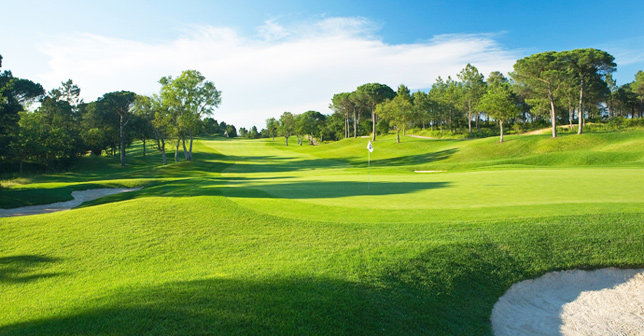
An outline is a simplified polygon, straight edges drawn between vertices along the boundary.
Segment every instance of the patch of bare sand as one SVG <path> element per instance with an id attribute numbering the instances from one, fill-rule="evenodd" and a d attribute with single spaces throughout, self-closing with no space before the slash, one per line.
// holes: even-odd
<path id="1" fill-rule="evenodd" d="M 630 270 L 608 268 L 594 271 L 573 270 L 549 273 L 537 279 L 524 281 L 514 284 L 495 304 L 491 319 L 495 336 L 516 335 L 564 335 L 568 336 L 587 335 L 644 335 L 644 269 Z"/>
<path id="2" fill-rule="evenodd" d="M 71 209 L 80 205 L 85 202 L 100 198 L 105 196 L 123 192 L 128 192 L 140 190 L 142 188 L 103 188 L 99 189 L 92 189 L 80 191 L 73 191 L 72 194 L 73 200 L 64 202 L 60 202 L 49 204 L 28 206 L 9 209 L 0 209 L 0 217 L 7 217 L 22 216 L 40 214 L 49 213 Z"/>

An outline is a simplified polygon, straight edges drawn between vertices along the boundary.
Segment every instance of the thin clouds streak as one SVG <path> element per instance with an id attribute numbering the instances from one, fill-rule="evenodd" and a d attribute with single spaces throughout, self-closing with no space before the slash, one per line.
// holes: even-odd
<path id="1" fill-rule="evenodd" d="M 376 36 L 379 27 L 364 18 L 324 18 L 312 23 L 283 26 L 273 18 L 257 29 L 257 36 L 252 38 L 242 36 L 232 28 L 207 26 L 194 27 L 181 38 L 170 42 L 155 44 L 88 34 L 81 34 L 59 38 L 46 44 L 43 51 L 48 56 L 51 71 L 36 79 L 48 87 L 58 86 L 61 81 L 71 78 L 80 85 L 85 101 L 91 101 L 109 91 L 128 90 L 148 95 L 159 91 L 158 80 L 163 76 L 176 76 L 186 69 L 198 69 L 223 92 L 221 107 L 215 111 L 214 117 L 240 127 L 263 126 L 266 118 L 277 117 L 284 111 L 300 113 L 310 109 L 330 114 L 327 107 L 334 93 L 353 90 L 362 83 L 377 82 L 387 84 L 394 88 L 403 83 L 413 90 L 431 87 L 437 76 L 454 76 L 468 63 L 472 63 L 484 74 L 494 71 L 510 71 L 519 54 L 501 47 L 491 34 L 444 35 L 412 44 L 393 45 L 384 43 Z"/>

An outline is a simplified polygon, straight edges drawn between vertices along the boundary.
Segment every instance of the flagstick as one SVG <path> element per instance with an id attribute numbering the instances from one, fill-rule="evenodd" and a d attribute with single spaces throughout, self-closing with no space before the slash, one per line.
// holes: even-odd
<path id="1" fill-rule="evenodd" d="M 368 190 L 370 190 L 370 152 L 368 152 Z"/>

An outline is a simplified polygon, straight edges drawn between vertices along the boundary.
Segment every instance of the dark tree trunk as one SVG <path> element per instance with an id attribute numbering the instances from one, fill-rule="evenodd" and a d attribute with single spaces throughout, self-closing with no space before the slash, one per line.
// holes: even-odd
<path id="1" fill-rule="evenodd" d="M 288 145 L 288 138 L 290 137 L 286 136 L 285 137 L 285 143 L 287 147 Z"/>
<path id="2" fill-rule="evenodd" d="M 162 139 L 160 140 L 161 144 L 161 148 L 163 163 L 165 165 L 167 165 L 167 160 L 165 148 L 165 141 Z"/>
<path id="3" fill-rule="evenodd" d="M 193 142 L 194 139 L 192 133 L 190 131 L 189 135 L 190 139 L 189 145 L 188 158 L 191 162 L 192 158 Z"/>
<path id="4" fill-rule="evenodd" d="M 175 157 L 175 163 L 178 162 L 178 152 L 181 141 L 181 138 L 178 138 L 176 143 L 175 150 L 174 159 Z"/>
<path id="5" fill-rule="evenodd" d="M 124 128 L 125 124 L 124 120 L 123 115 L 120 115 L 120 120 L 119 124 L 120 132 L 120 156 L 121 166 L 125 166 L 125 147 Z"/>
<path id="6" fill-rule="evenodd" d="M 469 135 L 471 138 L 473 134 L 472 129 L 472 118 L 471 105 L 471 101 L 468 101 L 468 115 L 467 113 L 468 119 L 468 123 Z"/>
<path id="7" fill-rule="evenodd" d="M 357 114 L 355 110 L 354 111 L 354 125 L 353 123 L 354 129 L 354 138 L 357 138 L 357 125 L 359 121 L 358 117 L 355 115 Z"/>
<path id="8" fill-rule="evenodd" d="M 143 147 L 143 156 L 145 159 L 146 153 L 146 139 L 144 138 L 142 139 Z"/>
<path id="9" fill-rule="evenodd" d="M 183 137 L 182 136 L 181 140 L 183 148 L 184 156 L 187 162 L 189 159 L 189 155 L 186 147 L 185 138 Z"/>
<path id="10" fill-rule="evenodd" d="M 579 104 L 578 115 L 578 124 L 579 122 L 578 134 L 582 134 L 583 120 L 583 101 L 584 87 L 585 81 L 584 83 L 584 78 L 583 76 L 581 77 L 580 90 Z"/>
<path id="11" fill-rule="evenodd" d="M 350 134 L 349 119 L 349 114 L 347 110 L 347 113 L 345 115 L 345 132 L 344 136 L 345 138 L 349 138 Z"/>
<path id="12" fill-rule="evenodd" d="M 548 95 L 551 107 L 551 115 L 552 133 L 552 137 L 555 138 L 557 137 L 556 122 L 556 117 L 554 99 L 554 95 L 552 91 L 550 83 L 548 83 Z"/>
<path id="13" fill-rule="evenodd" d="M 375 109 L 376 108 L 372 109 L 372 141 L 376 142 L 376 120 Z"/>
<path id="14" fill-rule="evenodd" d="M 397 134 L 397 143 L 400 143 L 400 129 L 398 128 L 396 128 Z"/>

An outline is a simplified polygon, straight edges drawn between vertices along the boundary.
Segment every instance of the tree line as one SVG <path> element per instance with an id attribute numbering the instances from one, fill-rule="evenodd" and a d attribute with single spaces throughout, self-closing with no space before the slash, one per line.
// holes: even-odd
<path id="1" fill-rule="evenodd" d="M 210 116 L 221 101 L 221 93 L 215 86 L 196 70 L 186 70 L 178 78 L 164 77 L 159 81 L 161 85 L 160 93 L 149 96 L 142 96 L 130 91 L 109 92 L 94 101 L 87 103 L 80 99 L 80 88 L 71 80 L 61 83 L 61 87 L 46 92 L 41 85 L 30 80 L 14 77 L 10 71 L 6 70 L 0 74 L 0 166 L 4 172 L 15 171 L 22 173 L 25 162 L 46 169 L 56 169 L 68 167 L 77 158 L 87 154 L 100 155 L 104 154 L 119 156 L 121 165 L 126 164 L 126 150 L 136 139 L 141 141 L 144 158 L 149 147 L 159 150 L 164 164 L 167 164 L 166 147 L 174 148 L 174 159 L 178 162 L 180 147 L 186 160 L 192 160 L 193 137 L 203 134 L 219 134 L 233 137 L 237 136 L 236 128 L 223 122 L 219 123 Z"/>
<path id="2" fill-rule="evenodd" d="M 129 91 L 110 92 L 87 104 L 80 97 L 80 88 L 69 79 L 47 93 L 41 85 L 30 80 L 14 77 L 10 71 L 0 72 L 0 166 L 3 171 L 22 171 L 25 162 L 51 168 L 65 167 L 86 153 L 118 155 L 123 166 L 126 162 L 126 149 L 135 140 L 141 140 L 144 157 L 150 145 L 161 153 L 163 163 L 167 164 L 166 149 L 174 150 L 174 160 L 178 162 L 181 151 L 186 160 L 192 160 L 193 139 L 200 134 L 219 134 L 232 137 L 265 138 L 283 136 L 287 146 L 290 137 L 295 136 L 299 146 L 307 141 L 311 144 L 367 135 L 375 142 L 377 135 L 395 131 L 398 140 L 412 127 L 437 136 L 461 134 L 471 137 L 481 137 L 500 133 L 502 142 L 504 129 L 510 126 L 519 129 L 552 126 L 552 136 L 557 137 L 557 126 L 566 123 L 581 135 L 586 120 L 599 121 L 618 117 L 631 119 L 644 117 L 644 71 L 638 71 L 633 81 L 619 86 L 611 75 L 617 69 L 613 56 L 598 49 L 578 49 L 569 51 L 537 53 L 516 61 L 508 77 L 497 70 L 485 78 L 474 65 L 468 64 L 455 77 L 437 78 L 430 89 L 412 92 L 403 84 L 395 91 L 385 84 L 370 83 L 359 86 L 354 91 L 334 94 L 329 107 L 334 113 L 327 115 L 314 110 L 298 114 L 285 112 L 278 118 L 269 118 L 261 132 L 255 125 L 248 130 L 214 120 L 211 116 L 221 101 L 221 92 L 197 70 L 187 70 L 177 77 L 162 77 L 160 93 L 149 96 L 141 96 Z"/>
<path id="3" fill-rule="evenodd" d="M 644 116 L 644 72 L 638 71 L 633 82 L 618 86 L 611 74 L 616 70 L 615 58 L 607 52 L 595 49 L 577 49 L 566 51 L 537 53 L 516 61 L 508 77 L 497 71 L 490 73 L 486 79 L 475 66 L 468 64 L 453 79 L 450 75 L 445 79 L 439 77 L 427 92 L 421 90 L 411 93 L 408 87 L 401 85 L 395 91 L 385 84 L 373 83 L 361 85 L 354 91 L 334 94 L 329 107 L 334 113 L 328 117 L 312 110 L 298 116 L 286 111 L 277 121 L 273 118 L 267 120 L 266 128 L 288 139 L 292 135 L 298 135 L 298 144 L 302 143 L 299 139 L 306 135 L 309 140 L 316 136 L 321 141 L 370 135 L 372 141 L 376 141 L 376 136 L 394 130 L 400 142 L 400 131 L 404 134 L 411 128 L 427 130 L 440 136 L 445 132 L 452 134 L 465 134 L 470 137 L 492 135 L 498 127 L 502 142 L 504 126 L 511 125 L 521 128 L 552 126 L 552 136 L 557 137 L 557 126 L 566 123 L 571 129 L 575 127 L 580 135 L 583 131 L 584 123 L 589 120 L 598 121 L 616 117 L 633 118 Z"/>

